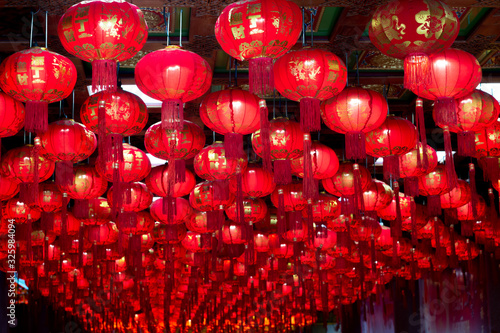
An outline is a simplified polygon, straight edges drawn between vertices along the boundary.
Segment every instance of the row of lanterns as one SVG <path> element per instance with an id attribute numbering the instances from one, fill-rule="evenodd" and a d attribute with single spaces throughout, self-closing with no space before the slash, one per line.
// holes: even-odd
<path id="1" fill-rule="evenodd" d="M 394 0 L 376 10 L 369 28 L 370 40 L 386 55 L 405 59 L 405 86 L 419 96 L 416 102 L 416 126 L 406 119 L 388 115 L 387 100 L 374 90 L 346 86 L 347 68 L 340 58 L 328 51 L 308 48 L 289 52 L 300 35 L 301 10 L 288 0 L 256 0 L 232 3 L 222 11 L 214 30 L 221 47 L 238 61 L 250 60 L 250 91 L 234 88 L 206 94 L 211 85 L 212 69 L 202 57 L 173 45 L 146 55 L 135 65 L 136 84 L 143 93 L 162 102 L 161 121 L 146 129 L 144 145 L 148 153 L 169 163 L 152 167 L 145 152 L 123 142 L 123 137 L 140 134 L 148 122 L 148 109 L 140 98 L 116 86 L 116 63 L 136 55 L 147 40 L 147 27 L 141 10 L 126 1 L 85 1 L 69 8 L 59 22 L 58 34 L 67 52 L 92 64 L 94 92 L 81 107 L 81 124 L 67 118 L 48 124 L 48 104 L 68 97 L 76 83 L 76 67 L 64 56 L 36 47 L 13 54 L 0 64 L 1 137 L 12 136 L 22 129 L 36 133 L 34 144 L 11 149 L 1 159 L 2 232 L 13 218 L 18 228 L 17 269 L 30 287 L 77 317 L 95 332 L 125 331 L 220 330 L 292 329 L 310 325 L 317 320 L 317 311 L 329 312 L 382 292 L 393 277 L 414 281 L 466 261 L 471 274 L 474 258 L 496 250 L 499 238 L 493 188 L 489 192 L 489 209 L 475 188 L 475 164 L 470 164 L 468 182 L 457 178 L 453 162 L 450 132 L 458 133 L 458 154 L 478 158 L 493 187 L 498 191 L 500 104 L 490 95 L 475 89 L 481 80 L 481 69 L 476 59 L 466 52 L 449 48 L 458 34 L 458 19 L 450 8 L 437 0 L 413 1 Z M 433 114 L 436 124 L 444 130 L 446 165 L 438 164 L 437 154 L 426 142 L 422 98 L 436 101 Z M 264 97 L 275 88 L 283 97 L 300 103 L 300 123 L 286 118 L 269 119 Z M 224 141 L 206 145 L 203 128 L 183 118 L 183 104 L 203 96 L 199 114 L 204 125 L 224 137 Z M 310 132 L 321 131 L 321 123 L 346 136 L 345 161 L 340 163 L 333 148 L 312 138 Z M 368 155 L 384 159 L 383 181 L 374 179 L 361 162 Z M 251 134 L 252 149 L 263 162 L 251 161 L 243 149 L 243 136 Z M 80 164 L 99 149 L 95 165 Z M 97 311 L 89 301 L 106 303 L 106 311 Z M 0 258 L 7 257 L 5 236 L 0 244 Z M 389 222 L 390 227 L 381 226 L 379 218 Z M 185 163 L 192 158 L 194 173 Z M 419 195 L 426 197 L 426 206 L 420 204 Z M 48 181 L 55 171 L 55 182 Z"/>

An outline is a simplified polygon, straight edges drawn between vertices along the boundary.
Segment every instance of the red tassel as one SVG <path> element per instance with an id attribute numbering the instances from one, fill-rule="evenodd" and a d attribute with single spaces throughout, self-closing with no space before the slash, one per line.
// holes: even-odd
<path id="1" fill-rule="evenodd" d="M 300 122 L 301 130 L 304 132 L 321 131 L 320 105 L 320 100 L 316 98 L 302 98 L 300 101 Z"/>
<path id="2" fill-rule="evenodd" d="M 183 104 L 182 100 L 178 99 L 171 99 L 169 100 L 165 100 L 162 102 L 161 113 L 161 120 L 163 129 L 171 130 L 175 130 L 182 131 L 184 124 Z"/>
<path id="3" fill-rule="evenodd" d="M 25 109 L 25 120 L 24 127 L 26 131 L 31 133 L 35 132 L 39 135 L 47 131 L 48 125 L 48 103 L 43 101 L 27 101 Z"/>
<path id="4" fill-rule="evenodd" d="M 472 237 L 473 235 L 473 230 L 472 226 L 474 222 L 475 221 L 466 220 L 468 221 L 461 221 L 461 235 L 465 237 Z"/>
<path id="5" fill-rule="evenodd" d="M 175 183 L 185 183 L 186 179 L 185 177 L 186 173 L 186 167 L 185 160 L 181 159 L 175 159 L 175 161 L 173 162 L 175 165 Z"/>
<path id="6" fill-rule="evenodd" d="M 272 58 L 266 57 L 260 57 L 260 58 L 249 59 L 249 91 L 254 94 L 261 96 L 271 94 L 274 88 L 274 74 L 272 70 L 273 68 L 273 62 Z"/>
<path id="7" fill-rule="evenodd" d="M 428 215 L 432 217 L 433 216 L 437 216 L 441 215 L 441 205 L 440 196 L 438 195 L 432 195 L 427 197 L 427 207 Z"/>
<path id="8" fill-rule="evenodd" d="M 243 139 L 243 135 L 238 133 L 227 133 L 224 137 L 224 141 L 225 157 L 228 159 L 238 159 L 244 156 Z"/>
<path id="9" fill-rule="evenodd" d="M 439 99 L 435 101 L 434 108 L 433 113 L 434 111 L 435 122 L 440 125 L 444 127 L 445 126 L 449 126 L 456 125 L 458 120 L 457 119 L 457 109 L 456 100 L 453 98 L 442 98 L 444 99 Z"/>
<path id="10" fill-rule="evenodd" d="M 418 178 L 416 177 L 409 177 L 404 179 L 404 191 L 407 195 L 412 197 L 419 196 Z"/>
<path id="11" fill-rule="evenodd" d="M 237 220 L 239 224 L 243 226 L 245 222 L 243 197 L 242 182 L 242 176 L 240 167 L 238 164 L 237 169 L 236 177 L 237 185 L 236 197 L 237 213 Z M 247 232 L 247 240 L 250 240 L 249 236 Z"/>
<path id="12" fill-rule="evenodd" d="M 112 214 L 113 218 L 116 218 L 118 213 L 119 208 L 123 206 L 123 189 L 119 165 L 120 164 L 116 162 L 114 163 L 113 164 L 113 189 L 112 193 L 113 195 L 113 199 Z"/>
<path id="13" fill-rule="evenodd" d="M 286 230 L 286 228 L 285 209 L 284 196 L 284 192 L 282 188 L 278 188 L 278 209 L 277 214 L 278 234 L 281 240 L 284 235 Z"/>
<path id="14" fill-rule="evenodd" d="M 416 204 L 413 197 L 412 196 L 410 201 L 411 209 L 411 234 L 412 244 L 416 246 L 418 242 L 417 223 L 416 224 L 417 217 Z"/>
<path id="15" fill-rule="evenodd" d="M 112 92 L 116 91 L 117 77 L 117 64 L 116 60 L 101 59 L 97 59 L 92 61 L 92 90 L 93 92 L 105 90 Z"/>
<path id="16" fill-rule="evenodd" d="M 483 173 L 485 181 L 489 180 L 492 183 L 497 183 L 499 178 L 500 171 L 499 162 L 499 158 L 497 157 L 485 157 L 480 160 L 484 161 L 484 164 L 483 169 Z"/>
<path id="17" fill-rule="evenodd" d="M 319 194 L 317 189 L 315 180 L 314 179 L 312 162 L 311 149 L 312 144 L 310 134 L 304 134 L 303 149 L 303 167 L 304 171 L 303 186 L 303 194 L 306 199 L 317 199 Z"/>
<path id="18" fill-rule="evenodd" d="M 56 163 L 56 185 L 61 186 L 68 186 L 73 185 L 73 163 L 70 161 L 60 161 Z"/>
<path id="19" fill-rule="evenodd" d="M 292 182 L 292 178 L 291 165 L 290 160 L 284 159 L 278 159 L 274 161 L 274 178 L 276 185 L 286 185 L 291 183 Z"/>
<path id="20" fill-rule="evenodd" d="M 434 234 L 435 242 L 436 254 L 438 258 L 442 257 L 443 254 L 441 250 L 440 235 L 439 231 L 440 227 L 440 225 L 439 221 L 437 217 L 434 217 L 434 223 L 433 227 L 435 235 Z"/>
<path id="21" fill-rule="evenodd" d="M 371 235 L 370 247 L 371 251 L 371 262 L 372 274 L 375 274 L 377 270 L 376 261 L 376 254 L 375 243 L 375 239 L 374 235 Z"/>
<path id="22" fill-rule="evenodd" d="M 476 188 L 475 171 L 475 167 L 473 163 L 469 163 L 469 182 L 471 190 L 471 199 L 472 213 L 474 218 L 477 218 L 477 212 L 478 196 Z"/>
<path id="23" fill-rule="evenodd" d="M 497 212 L 495 206 L 495 200 L 494 193 L 492 188 L 489 188 L 488 190 L 489 206 L 488 217 L 487 217 L 492 223 L 493 221 L 493 225 L 496 225 L 498 218 Z"/>
<path id="24" fill-rule="evenodd" d="M 458 147 L 457 154 L 461 156 L 467 156 L 474 157 L 476 153 L 475 144 L 475 133 L 471 131 L 465 131 L 457 133 L 457 141 Z"/>
<path id="25" fill-rule="evenodd" d="M 416 91 L 423 89 L 430 84 L 431 80 L 431 74 L 429 57 L 423 53 L 416 53 L 407 55 L 404 60 L 404 87 L 411 90 Z"/>
<path id="26" fill-rule="evenodd" d="M 455 240 L 455 235 L 454 226 L 452 223 L 450 226 L 450 240 L 451 252 L 450 257 L 449 264 L 451 268 L 455 268 L 458 267 L 458 256 L 456 255 Z"/>
<path id="27" fill-rule="evenodd" d="M 228 200 L 229 198 L 229 182 L 228 178 L 223 180 L 217 180 L 213 181 L 213 190 L 214 200 Z"/>
<path id="28" fill-rule="evenodd" d="M 89 200 L 87 199 L 77 199 L 76 201 L 75 199 L 75 204 L 73 210 L 73 212 L 76 218 L 80 219 L 84 219 L 89 217 Z"/>
<path id="29" fill-rule="evenodd" d="M 313 241 L 314 236 L 315 232 L 314 231 L 313 208 L 313 204 L 312 199 L 308 199 L 307 203 L 307 216 L 308 236 L 308 241 L 311 242 Z"/>
<path id="30" fill-rule="evenodd" d="M 32 235 L 31 237 L 32 231 L 32 221 L 31 214 L 28 214 L 27 227 L 27 233 L 26 237 L 27 241 L 27 249 L 28 259 L 31 264 L 32 261 L 33 252 L 32 245 Z"/>
<path id="31" fill-rule="evenodd" d="M 392 237 L 393 243 L 393 252 L 392 261 L 393 267 L 397 267 L 399 265 L 398 254 L 398 241 L 396 237 Z"/>
<path id="32" fill-rule="evenodd" d="M 364 202 L 363 190 L 361 180 L 361 173 L 359 165 L 360 164 L 354 163 L 353 166 L 354 189 L 354 193 L 355 203 L 354 210 L 355 210 L 354 214 L 359 218 L 360 213 L 358 212 L 366 210 L 365 209 Z"/>
<path id="33" fill-rule="evenodd" d="M 110 157 L 111 151 L 111 143 L 107 136 L 106 121 L 106 104 L 104 100 L 100 100 L 98 106 L 98 137 L 99 161 L 103 166 L 108 161 L 112 160 L 111 155 Z"/>
<path id="34" fill-rule="evenodd" d="M 271 153 L 270 138 L 270 123 L 268 117 L 268 111 L 265 99 L 264 101 L 262 98 L 259 102 L 260 112 L 260 134 L 262 139 L 263 153 L 262 160 L 263 158 L 263 164 L 264 170 L 272 173 Z"/>
<path id="35" fill-rule="evenodd" d="M 78 250 L 79 262 L 78 267 L 82 268 L 83 266 L 83 262 L 84 242 L 84 223 L 82 222 L 81 221 L 79 229 L 78 246 Z M 96 260 L 94 257 L 93 260 Z"/>
<path id="36" fill-rule="evenodd" d="M 67 250 L 68 244 L 67 222 L 68 218 L 67 205 L 68 207 L 69 199 L 67 193 L 63 193 L 62 195 L 63 199 L 62 205 L 61 216 L 61 249 L 63 252 Z"/>
<path id="37" fill-rule="evenodd" d="M 401 178 L 400 177 L 399 166 L 399 156 L 395 155 L 388 155 L 390 156 L 385 156 L 383 159 L 383 168 L 384 180 L 397 179 Z"/>
<path id="38" fill-rule="evenodd" d="M 345 151 L 347 159 L 352 159 L 356 160 L 361 159 L 366 159 L 365 137 L 365 133 L 361 132 L 347 132 L 345 135 Z"/>
<path id="39" fill-rule="evenodd" d="M 446 167 L 447 177 L 449 190 L 454 189 L 457 185 L 457 178 L 454 164 L 453 153 L 451 143 L 451 139 L 449 130 L 447 126 L 443 128 L 446 159 L 445 165 Z"/>
<path id="40" fill-rule="evenodd" d="M 419 137 L 421 145 L 417 144 L 417 157 L 420 162 L 421 157 L 423 158 L 421 162 L 420 168 L 427 170 L 428 168 L 427 144 L 426 130 L 423 106 L 423 101 L 421 98 L 417 98 L 416 103 L 416 108 L 415 112 L 416 116 L 417 127 L 419 131 Z"/>
<path id="41" fill-rule="evenodd" d="M 396 219 L 393 224 L 393 226 L 390 231 L 392 231 L 391 236 L 394 237 L 398 238 L 402 236 L 402 229 L 401 227 L 402 223 L 401 208 L 400 203 L 399 188 L 399 184 L 396 180 L 393 184 L 393 190 L 395 198 L 396 206 Z"/>

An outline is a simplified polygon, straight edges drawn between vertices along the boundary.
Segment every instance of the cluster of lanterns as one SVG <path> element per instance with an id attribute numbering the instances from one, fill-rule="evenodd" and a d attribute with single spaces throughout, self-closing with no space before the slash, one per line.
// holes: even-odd
<path id="1" fill-rule="evenodd" d="M 498 191 L 500 144 L 499 103 L 489 94 L 474 89 L 481 80 L 481 69 L 476 59 L 466 52 L 449 48 L 458 34 L 459 22 L 451 8 L 436 0 L 394 0 L 376 10 L 369 27 L 370 39 L 383 54 L 405 59 L 405 86 L 419 96 L 416 103 L 416 126 L 406 119 L 388 115 L 387 99 L 373 90 L 346 86 L 347 70 L 341 59 L 329 51 L 307 48 L 290 52 L 300 34 L 301 13 L 297 5 L 288 0 L 252 0 L 232 4 L 223 10 L 214 29 L 221 47 L 233 58 L 250 61 L 250 91 L 233 88 L 207 94 L 213 74 L 209 64 L 198 55 L 173 45 L 146 55 L 136 64 L 135 77 L 138 88 L 147 95 L 162 102 L 161 121 L 147 128 L 144 144 L 148 153 L 169 163 L 152 168 L 146 152 L 123 142 L 123 137 L 139 134 L 148 122 L 148 109 L 140 98 L 116 86 L 116 63 L 133 57 L 147 41 L 147 27 L 142 13 L 133 3 L 95 0 L 75 4 L 62 16 L 57 30 L 67 52 L 93 64 L 93 93 L 81 107 L 81 123 L 66 118 L 47 125 L 48 104 L 68 97 L 76 83 L 76 70 L 70 59 L 38 46 L 11 55 L 0 65 L 0 137 L 12 136 L 22 129 L 37 134 L 33 143 L 9 150 L 1 160 L 0 195 L 2 206 L 0 257 L 3 266 L 7 253 L 6 226 L 14 218 L 17 230 L 16 269 L 29 286 L 80 319 L 94 332 L 126 331 L 157 332 L 180 330 L 292 329 L 315 323 L 318 310 L 327 313 L 379 293 L 393 277 L 415 281 L 430 272 L 458 266 L 460 260 L 470 263 L 484 250 L 495 253 L 500 238 L 492 188 L 489 192 L 489 209 L 475 188 L 475 164 L 470 165 L 469 181 L 456 179 L 449 132 L 458 133 L 460 155 L 477 158 L 493 187 Z M 446 165 L 439 165 L 435 150 L 426 143 L 421 97 L 435 101 L 434 120 L 445 133 Z M 275 88 L 284 97 L 300 103 L 300 122 L 285 118 L 269 119 L 264 96 Z M 203 128 L 183 118 L 183 104 L 203 96 L 199 115 L 206 126 L 226 139 L 206 146 Z M 321 122 L 337 133 L 346 134 L 345 161 L 340 162 L 333 148 L 311 138 L 310 132 L 321 130 Z M 383 180 L 375 180 L 361 162 L 368 155 L 384 159 Z M 263 162 L 251 161 L 243 149 L 243 136 L 250 135 L 252 149 Z M 83 163 L 98 149 L 95 165 Z M 107 305 L 103 312 L 90 305 L 96 302 Z M 188 159 L 193 159 L 194 170 L 185 167 Z"/>

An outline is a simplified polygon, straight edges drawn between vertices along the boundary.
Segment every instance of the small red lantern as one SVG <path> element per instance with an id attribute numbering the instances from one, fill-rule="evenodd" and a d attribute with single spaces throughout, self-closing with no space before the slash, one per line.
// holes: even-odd
<path id="1" fill-rule="evenodd" d="M 321 116 L 326 125 L 335 132 L 345 134 L 346 146 L 346 159 L 364 159 L 366 156 L 365 141 L 365 134 L 379 127 L 385 121 L 388 109 L 388 105 L 386 100 L 382 94 L 372 90 L 355 87 L 348 87 L 335 97 L 327 100 L 321 104 Z"/>
<path id="2" fill-rule="evenodd" d="M 109 245 L 114 243 L 118 240 L 119 236 L 119 231 L 115 223 L 110 221 L 101 225 L 91 226 L 87 226 L 85 231 L 88 241 L 97 245 Z"/>
<path id="3" fill-rule="evenodd" d="M 96 164 L 96 169 L 106 180 L 114 182 L 118 181 L 125 182 L 135 182 L 143 179 L 151 172 L 151 164 L 145 152 L 133 146 L 127 144 L 123 144 L 123 162 L 113 163 L 112 161 L 108 161 L 102 165 L 99 163 Z M 119 170 L 119 178 L 116 177 L 116 170 Z"/>
<path id="4" fill-rule="evenodd" d="M 397 201 L 394 194 L 389 204 L 385 207 L 377 211 L 378 216 L 384 220 L 395 221 L 397 218 Z M 411 205 L 414 197 L 408 197 L 403 193 L 399 192 L 399 203 L 402 220 L 408 218 L 411 216 Z"/>
<path id="5" fill-rule="evenodd" d="M 266 203 L 263 199 L 257 198 L 253 199 L 248 197 L 247 199 L 243 199 L 243 218 L 245 222 L 257 223 L 266 218 L 268 210 Z M 237 205 L 235 201 L 231 206 L 227 207 L 225 211 L 229 219 L 234 221 L 238 221 Z"/>
<path id="6" fill-rule="evenodd" d="M 337 172 L 339 164 L 338 158 L 334 150 L 327 146 L 317 141 L 313 141 L 311 147 L 311 152 L 310 152 L 312 164 L 312 171 L 314 179 L 318 179 L 318 180 L 332 177 Z M 291 161 L 292 173 L 300 178 L 304 178 L 304 157 L 300 157 Z"/>
<path id="7" fill-rule="evenodd" d="M 393 192 L 391 188 L 385 183 L 381 181 L 374 179 L 363 193 L 364 210 L 368 212 L 373 212 L 382 210 L 389 206 L 393 200 Z"/>
<path id="8" fill-rule="evenodd" d="M 137 212 L 143 210 L 147 208 L 151 205 L 153 198 L 153 194 L 149 190 L 144 183 L 138 182 L 130 183 L 130 187 L 123 194 L 122 202 L 121 206 L 116 208 L 122 209 L 127 212 Z M 109 204 L 113 209 L 113 186 L 107 191 L 107 199 Z"/>
<path id="9" fill-rule="evenodd" d="M 14 53 L 2 62 L 0 66 L 0 86 L 5 93 L 18 100 L 26 103 L 26 107 L 25 130 L 29 132 L 37 132 L 40 134 L 47 130 L 48 122 L 48 104 L 52 103 L 65 99 L 72 91 L 75 85 L 77 76 L 76 69 L 73 63 L 66 57 L 39 47 L 34 47 L 29 49 Z"/>
<path id="10" fill-rule="evenodd" d="M 191 231 L 199 233 L 210 233 L 215 231 L 216 229 L 215 225 L 213 226 L 208 223 L 208 219 L 207 212 L 200 212 L 196 211 L 185 222 L 187 228 Z"/>
<path id="11" fill-rule="evenodd" d="M 430 80 L 430 65 L 428 56 L 436 52 L 450 47 L 457 37 L 460 26 L 458 18 L 454 11 L 443 2 L 434 0 L 394 0 L 377 8 L 369 25 L 369 36 L 372 43 L 384 54 L 388 56 L 403 59 L 404 57 L 405 88 L 412 89 L 427 84 Z"/>
<path id="12" fill-rule="evenodd" d="M 82 2 L 71 6 L 61 18 L 58 25 L 58 33 L 60 41 L 67 51 L 78 58 L 92 63 L 92 90 L 116 90 L 117 76 L 117 62 L 129 59 L 142 49 L 147 40 L 148 34 L 148 28 L 142 12 L 137 6 L 122 0 L 106 1 L 97 0 Z"/>
<path id="13" fill-rule="evenodd" d="M 38 194 L 34 202 L 29 204 L 31 208 L 35 207 L 43 211 L 49 213 L 59 211 L 64 203 L 62 194 L 54 183 L 43 183 L 39 185 Z"/>
<path id="14" fill-rule="evenodd" d="M 427 204 L 428 208 L 428 215 L 433 216 L 440 215 L 441 211 L 440 200 L 439 196 L 447 193 L 453 189 L 449 187 L 448 176 L 444 165 L 438 165 L 434 170 L 424 175 L 419 177 L 419 191 L 420 195 L 427 196 L 428 202 Z"/>
<path id="15" fill-rule="evenodd" d="M 24 125 L 25 116 L 25 112 L 24 105 L 20 102 L 11 97 L 4 92 L 0 92 L 0 138 L 14 135 L 21 130 Z"/>
<path id="16" fill-rule="evenodd" d="M 457 187 L 456 187 L 447 193 L 440 195 L 441 208 L 446 209 L 456 208 L 462 206 L 466 204 L 470 201 L 472 196 L 471 189 L 469 185 L 466 181 L 462 180 L 457 180 Z"/>
<path id="17" fill-rule="evenodd" d="M 399 156 L 399 160 L 400 170 L 399 168 L 400 177 L 404 178 L 405 193 L 410 196 L 418 196 L 418 177 L 423 175 L 433 170 L 438 165 L 436 150 L 426 144 L 425 155 L 424 154 L 423 143 L 417 143 L 417 147 L 405 154 Z"/>
<path id="18" fill-rule="evenodd" d="M 196 174 L 203 179 L 213 181 L 219 181 L 226 180 L 235 175 L 239 166 L 239 171 L 242 172 L 246 169 L 247 161 L 247 157 L 245 156 L 237 160 L 235 159 L 229 159 L 226 155 L 226 153 L 223 142 L 216 142 L 211 145 L 204 148 L 194 157 L 194 169 Z"/>
<path id="19" fill-rule="evenodd" d="M 331 52 L 319 49 L 310 49 L 306 48 L 301 50 L 290 52 L 278 59 L 274 65 L 274 78 L 277 90 L 285 97 L 292 100 L 300 101 L 300 125 L 303 132 L 319 131 L 321 129 L 320 110 L 320 103 L 340 93 L 345 88 L 347 77 L 347 70 L 345 65 L 341 59 Z"/>
<path id="20" fill-rule="evenodd" d="M 367 154 L 376 157 L 384 157 L 384 179 L 389 180 L 390 178 L 399 179 L 399 155 L 405 154 L 414 149 L 417 143 L 417 132 L 415 126 L 407 120 L 402 118 L 389 116 L 380 127 L 366 134 L 366 148 Z"/>
<path id="21" fill-rule="evenodd" d="M 2 218 L 8 220 L 13 218 L 16 224 L 22 224 L 27 222 L 30 217 L 33 222 L 41 218 L 41 210 L 35 207 L 31 208 L 29 206 L 22 202 L 17 198 L 12 198 L 5 202 L 2 207 Z"/>
<path id="22" fill-rule="evenodd" d="M 133 235 L 143 235 L 152 232 L 155 224 L 155 220 L 153 219 L 152 214 L 145 211 L 138 211 L 137 214 L 136 221 L 137 223 L 132 226 L 118 225 L 120 231 L 128 235 L 132 234 Z"/>
<path id="23" fill-rule="evenodd" d="M 486 177 L 489 180 L 493 183 L 497 183 L 499 176 L 499 162 L 498 158 L 500 155 L 500 122 L 496 121 L 491 125 L 475 133 L 475 147 L 476 151 L 475 155 L 480 161 L 479 165 L 481 166 Z"/>
<path id="24" fill-rule="evenodd" d="M 191 220 L 192 215 L 194 214 L 193 210 L 186 199 L 180 198 L 175 198 L 175 202 L 174 205 L 175 209 L 172 213 L 172 216 L 169 220 L 169 217 L 164 210 L 163 198 L 154 201 L 150 208 L 151 215 L 155 220 L 165 224 L 179 224 L 186 223 Z"/>
<path id="25" fill-rule="evenodd" d="M 200 211 L 213 211 L 227 208 L 232 204 L 235 198 L 231 193 L 228 199 L 223 199 L 215 198 L 214 191 L 214 186 L 213 182 L 206 181 L 196 185 L 192 190 L 189 197 L 189 201 L 192 207 Z"/>
<path id="26" fill-rule="evenodd" d="M 228 158 L 240 158 L 243 154 L 243 135 L 251 134 L 259 129 L 261 117 L 259 99 L 256 95 L 240 89 L 226 89 L 209 94 L 204 98 L 200 106 L 200 115 L 202 122 L 213 131 L 225 136 L 224 143 L 226 150 L 226 154 Z"/>
<path id="27" fill-rule="evenodd" d="M 70 199 L 83 200 L 96 198 L 103 195 L 106 191 L 108 186 L 107 180 L 98 173 L 95 167 L 87 165 L 78 165 L 73 170 L 73 177 L 69 185 L 58 185 L 61 192 L 66 193 Z"/>
<path id="28" fill-rule="evenodd" d="M 215 34 L 218 42 L 226 53 L 240 61 L 249 60 L 249 70 L 250 92 L 260 95 L 271 94 L 274 87 L 272 68 L 272 60 L 282 56 L 291 49 L 296 42 L 301 32 L 301 13 L 299 8 L 295 3 L 285 0 L 253 0 L 249 2 L 238 1 L 225 7 L 218 18 L 215 27 Z"/>
<path id="29" fill-rule="evenodd" d="M 290 160 L 298 158 L 303 155 L 303 142 L 304 134 L 301 130 L 299 124 L 286 118 L 277 118 L 270 121 L 270 149 L 271 159 L 274 160 L 274 179 L 277 185 L 283 185 L 291 182 L 291 169 Z M 260 130 L 252 134 L 252 145 L 256 154 L 263 157 L 263 139 Z"/>
<path id="30" fill-rule="evenodd" d="M 317 223 L 321 222 L 325 223 L 340 216 L 340 205 L 337 198 L 326 194 L 320 194 L 318 200 L 312 204 L 312 213 L 313 222 Z M 302 211 L 302 215 L 305 219 L 308 217 L 307 208 Z"/>
<path id="31" fill-rule="evenodd" d="M 271 195 L 271 200 L 274 206 L 279 210 L 281 206 L 284 208 L 284 211 L 299 211 L 303 210 L 307 206 L 307 202 L 303 195 L 302 191 L 303 185 L 299 182 L 295 182 L 285 185 L 278 185 L 275 189 Z M 285 205 L 280 205 L 279 200 L 280 202 L 279 196 L 282 195 L 284 199 L 284 204 Z"/>
<path id="32" fill-rule="evenodd" d="M 174 182 L 173 188 L 171 192 L 169 190 L 169 179 L 168 172 L 169 168 L 168 165 L 160 165 L 152 168 L 150 174 L 145 178 L 145 182 L 148 188 L 155 194 L 159 196 L 166 197 L 170 192 L 173 197 L 180 197 L 185 196 L 189 194 L 196 184 L 195 176 L 192 172 L 185 168 L 185 182 Z"/>
<path id="33" fill-rule="evenodd" d="M 85 214 L 81 216 L 78 216 L 82 221 L 85 225 L 100 225 L 105 223 L 111 220 L 111 209 L 109 205 L 107 199 L 98 197 L 98 198 L 90 199 L 88 203 L 88 208 L 84 212 Z"/>
<path id="34" fill-rule="evenodd" d="M 152 52 L 141 58 L 135 67 L 135 78 L 138 88 L 145 94 L 152 98 L 162 101 L 161 116 L 162 128 L 167 129 L 175 129 L 181 131 L 183 127 L 183 103 L 190 101 L 202 96 L 208 90 L 211 85 L 212 75 L 212 70 L 208 62 L 198 55 L 192 52 L 182 49 L 178 46 L 167 46 L 166 48 Z"/>
<path id="35" fill-rule="evenodd" d="M 271 194 L 274 190 L 276 186 L 273 177 L 271 173 L 267 171 L 259 165 L 254 163 L 250 163 L 242 174 L 242 191 L 244 196 L 254 198 L 260 198 L 265 197 Z M 230 190 L 235 194 L 237 190 L 236 180 L 232 180 L 230 183 Z"/>
<path id="36" fill-rule="evenodd" d="M 474 202 L 470 201 L 464 205 L 457 208 L 457 217 L 459 221 L 470 221 L 477 220 L 484 216 L 486 210 L 486 206 L 485 201 L 481 196 L 478 196 L 475 205 L 477 206 L 473 209 L 473 203 Z"/>

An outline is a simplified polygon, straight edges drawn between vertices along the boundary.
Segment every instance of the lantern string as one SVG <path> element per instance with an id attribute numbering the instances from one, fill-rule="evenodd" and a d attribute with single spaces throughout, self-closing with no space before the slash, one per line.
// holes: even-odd
<path id="1" fill-rule="evenodd" d="M 117 87 L 121 88 L 122 84 L 121 78 L 120 75 L 120 62 L 117 61 Z"/>
<path id="2" fill-rule="evenodd" d="M 214 130 L 213 132 L 213 143 L 215 143 L 216 139 L 216 134 Z"/>
<path id="3" fill-rule="evenodd" d="M 170 12 L 166 13 L 166 8 L 164 5 L 163 9 L 163 13 L 165 26 L 166 36 L 166 41 L 168 47 L 170 44 L 169 25 L 170 27 Z"/>
<path id="4" fill-rule="evenodd" d="M 344 87 L 348 87 L 349 75 L 348 59 L 348 53 L 346 50 L 345 55 L 346 63 L 345 63 L 347 71 L 346 80 L 346 86 Z"/>
<path id="5" fill-rule="evenodd" d="M 45 11 L 45 48 L 49 49 L 48 48 L 48 11 Z"/>
<path id="6" fill-rule="evenodd" d="M 302 45 L 303 47 L 306 46 L 305 31 L 305 9 L 306 8 L 302 7 Z"/>
<path id="7" fill-rule="evenodd" d="M 273 119 L 277 118 L 276 117 L 276 90 L 273 90 Z"/>
<path id="8" fill-rule="evenodd" d="M 288 118 L 288 108 L 287 104 L 288 100 L 286 98 L 285 103 L 285 117 Z"/>
<path id="9" fill-rule="evenodd" d="M 360 51 L 356 50 L 356 76 L 357 86 L 359 86 L 359 52 Z"/>
<path id="10" fill-rule="evenodd" d="M 235 66 L 234 73 L 234 83 L 235 87 L 238 87 L 237 78 L 237 66 L 238 66 L 236 58 L 234 58 L 234 68 Z"/>
<path id="11" fill-rule="evenodd" d="M 76 118 L 75 117 L 75 91 L 73 88 L 72 95 L 72 119 Z"/>
<path id="12" fill-rule="evenodd" d="M 180 20 L 179 25 L 180 23 L 179 36 L 179 46 L 182 47 L 182 35 L 183 19 L 183 9 L 181 9 L 180 12 Z"/>
<path id="13" fill-rule="evenodd" d="M 310 16 L 310 27 L 311 31 L 310 33 L 311 43 L 310 43 L 312 48 L 313 46 L 314 32 L 313 28 L 314 22 L 314 16 L 316 15 L 317 11 L 317 10 L 313 8 L 309 8 Z"/>

